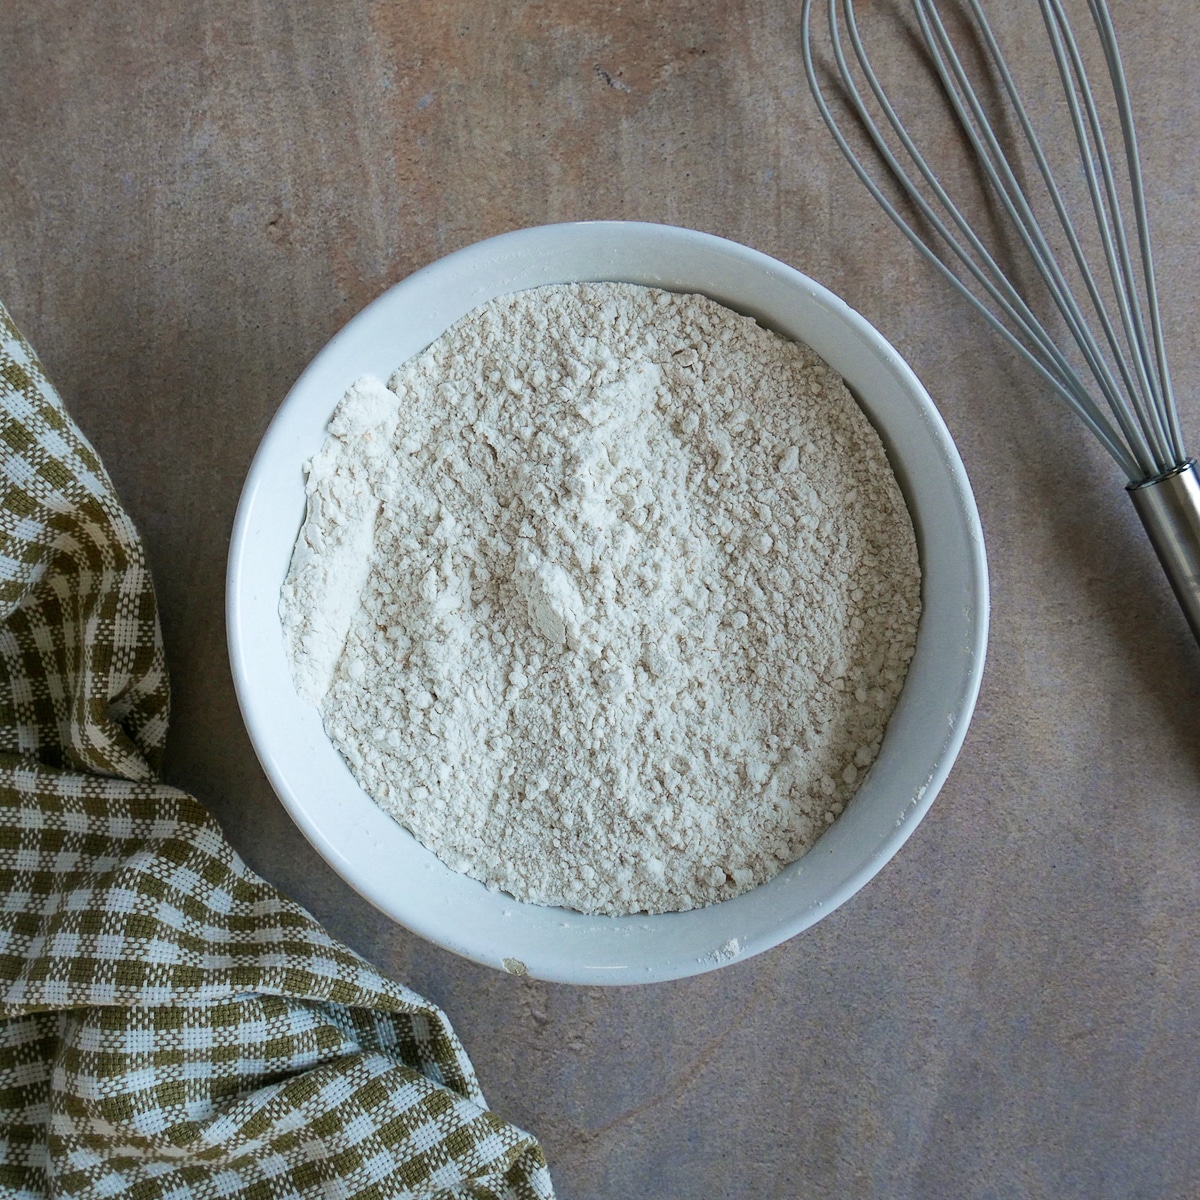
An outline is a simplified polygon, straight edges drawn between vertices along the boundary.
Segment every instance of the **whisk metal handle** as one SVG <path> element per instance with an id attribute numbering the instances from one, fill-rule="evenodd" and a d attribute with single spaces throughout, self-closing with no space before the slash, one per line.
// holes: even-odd
<path id="1" fill-rule="evenodd" d="M 1128 487 L 1129 494 L 1195 637 L 1200 643 L 1200 477 L 1197 473 L 1195 460 L 1189 458 L 1183 465 L 1168 473 Z"/>

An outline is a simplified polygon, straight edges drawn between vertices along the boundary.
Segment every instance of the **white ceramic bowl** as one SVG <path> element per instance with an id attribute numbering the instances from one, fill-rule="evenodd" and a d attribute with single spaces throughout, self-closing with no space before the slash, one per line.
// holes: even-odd
<path id="1" fill-rule="evenodd" d="M 548 980 L 592 984 L 625 984 L 683 977 L 767 950 L 811 925 L 853 895 L 896 853 L 928 810 L 962 744 L 981 680 L 988 623 L 987 575 L 981 528 L 968 480 L 945 425 L 916 376 L 872 326 L 829 291 L 788 266 L 746 247 L 695 231 L 649 224 L 605 222 L 536 227 L 489 239 L 441 259 L 383 293 L 328 343 L 291 389 L 263 440 L 245 484 L 232 537 L 227 584 L 227 622 L 232 669 L 243 717 L 263 767 L 290 815 L 321 854 L 352 886 L 392 918 L 434 942 L 479 962 Z M 285 654 L 277 603 L 305 506 L 302 464 L 322 446 L 328 419 L 348 384 L 367 372 L 383 379 L 463 315 L 501 293 L 568 281 L 622 281 L 704 294 L 814 348 L 849 384 L 884 441 L 912 512 L 922 564 L 924 606 L 914 660 L 877 760 L 852 802 L 807 855 L 752 892 L 702 910 L 654 916 L 598 917 L 518 902 L 446 867 L 362 792 L 324 732 L 318 711 L 295 694 Z"/>

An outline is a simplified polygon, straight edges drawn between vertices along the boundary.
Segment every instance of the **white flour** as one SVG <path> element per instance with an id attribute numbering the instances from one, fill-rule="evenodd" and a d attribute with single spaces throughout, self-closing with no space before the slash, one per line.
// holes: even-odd
<path id="1" fill-rule="evenodd" d="M 348 392 L 308 473 L 309 506 L 281 603 L 297 686 L 321 708 L 326 728 L 366 792 L 451 866 L 524 900 L 607 914 L 697 908 L 747 891 L 805 852 L 842 810 L 875 757 L 913 650 L 920 605 L 917 553 L 910 518 L 877 436 L 839 379 L 810 352 L 705 299 L 617 284 L 576 284 L 505 296 L 473 312 L 383 384 L 363 379 Z"/>

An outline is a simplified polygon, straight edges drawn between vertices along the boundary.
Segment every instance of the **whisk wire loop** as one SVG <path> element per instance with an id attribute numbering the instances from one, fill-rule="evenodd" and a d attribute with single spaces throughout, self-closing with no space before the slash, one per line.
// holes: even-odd
<path id="1" fill-rule="evenodd" d="M 842 79 L 877 149 L 893 167 L 911 201 L 920 206 L 925 216 L 983 287 L 996 289 L 995 299 L 1006 305 L 1006 312 L 1051 359 L 1057 359 L 1056 367 L 1069 372 L 1069 365 L 971 226 L 951 199 L 921 153 L 894 109 L 881 85 L 862 44 L 854 14 L 853 0 L 843 0 L 848 37 L 861 71 L 895 135 L 936 198 L 980 261 L 988 279 L 978 274 L 973 260 L 965 254 L 932 208 L 925 206 L 922 194 L 895 161 L 877 127 L 861 104 L 838 40 L 834 47 Z"/>
<path id="2" fill-rule="evenodd" d="M 1095 383 L 1094 395 L 1018 286 L 958 207 L 907 129 L 871 64 L 860 35 L 853 1 L 840 0 L 827 0 L 830 47 L 842 97 L 896 188 L 890 196 L 850 145 L 822 91 L 814 64 L 810 24 L 815 0 L 802 0 L 801 45 L 805 70 L 819 113 L 857 177 L 915 248 L 1073 410 L 1126 473 L 1130 497 L 1198 643 L 1200 638 L 1200 471 L 1184 450 L 1165 349 L 1142 176 L 1127 81 L 1106 0 L 1085 0 L 1105 62 L 1124 150 L 1124 177 L 1120 180 L 1082 48 L 1072 29 L 1064 0 L 1036 0 L 1079 159 L 1080 214 L 1089 211 L 1100 250 L 1091 256 L 1060 178 L 1056 174 L 980 0 L 957 0 L 981 48 L 975 61 L 1001 83 L 986 103 L 947 26 L 937 0 L 911 0 L 927 61 L 990 193 L 1022 244 Z M 1019 128 L 1011 153 L 988 110 L 1003 104 Z M 1044 195 L 1036 201 L 1024 182 L 1026 154 L 1031 155 Z M 1132 235 L 1122 209 L 1122 183 L 1133 210 Z M 905 217 L 891 197 L 897 194 L 917 221 Z M 860 77 L 884 121 L 874 119 Z M 843 42 L 843 28 L 857 70 L 852 70 Z M 1055 251 L 1064 238 L 1069 254 Z"/>
<path id="3" fill-rule="evenodd" d="M 1106 336 L 1121 382 L 1117 382 L 1017 176 L 1015 167 L 1001 146 L 932 0 L 915 0 L 914 7 L 940 80 L 976 158 L 1031 257 L 1094 378 L 1113 418 L 1138 462 L 1140 475 L 1155 472 L 1154 437 L 1137 394 L 1145 379 L 1130 370 L 1095 282 L 1053 175 L 1043 153 L 1038 167 L 1058 216 Z M 1101 226 L 1110 278 L 1116 294 L 1126 336 L 1132 345 L 1135 336 L 1104 209 L 1104 199 L 1093 172 L 1088 181 L 1097 223 Z M 970 0 L 971 8 L 997 70 L 1004 80 L 1009 100 L 1027 137 L 1033 127 L 983 10 L 975 0 Z M 1087 135 L 1074 96 L 1066 59 L 1046 1 L 1039 0 L 1068 98 L 1081 151 L 1090 158 L 1083 142 Z M 1096 127 L 1100 157 L 1106 161 L 1101 131 Z M 1115 192 L 1109 191 L 1106 198 L 1115 205 Z"/>
<path id="4" fill-rule="evenodd" d="M 1152 452 L 1151 463 L 1142 466 L 1159 465 L 1169 452 L 1164 440 L 1165 428 L 1152 413 L 1162 397 L 1152 394 L 1145 364 L 1150 360 L 1135 279 L 1111 159 L 1082 56 L 1060 0 L 1038 0 L 1065 93 L 1110 278 L 1138 379 L 1137 389 L 1129 381 L 1127 391 L 1144 438 Z M 1128 380 L 1129 374 L 1124 355 L 1113 349 L 1124 377 Z"/>
<path id="5" fill-rule="evenodd" d="M 1041 272 L 1050 295 L 1076 341 L 1126 439 L 1135 437 L 1136 420 L 1122 401 L 1120 390 L 1052 251 L 1043 230 L 1016 177 L 1014 169 L 993 130 L 934 4 L 927 0 L 916 0 L 914 7 L 936 71 L 957 118 L 985 174 L 1022 241 Z M 1078 242 L 1066 211 L 1060 213 L 1070 240 Z M 1015 88 L 1009 94 L 1015 110 L 1024 114 L 1024 107 Z M 981 10 L 972 6 L 986 34 L 992 33 Z M 989 35 L 989 50 L 1003 65 L 1003 57 Z M 1054 192 L 1058 190 L 1050 174 L 1048 187 Z M 1005 64 L 1002 72 L 1011 79 Z"/>
<path id="6" fill-rule="evenodd" d="M 857 60 L 896 135 L 932 191 L 984 265 L 978 265 L 899 162 L 871 116 L 846 61 L 837 18 L 837 0 L 828 0 L 828 19 L 835 62 L 845 97 L 875 150 L 915 210 L 932 227 L 963 268 L 1018 332 L 1014 330 L 984 303 L 900 213 L 849 144 L 820 89 L 812 51 L 811 14 L 815 0 L 804 0 L 801 18 L 801 47 L 805 68 L 818 110 L 841 152 L 867 190 L 914 247 L 1017 353 L 1070 405 L 1131 480 L 1142 475 L 1141 468 L 1093 400 L 1082 380 L 937 180 L 892 107 L 870 65 L 859 38 L 851 0 L 844 0 L 845 19 Z"/>
<path id="7" fill-rule="evenodd" d="M 1100 322 L 1109 349 L 1127 387 L 1132 389 L 1134 385 L 1127 369 L 1115 329 L 1059 187 L 1004 57 L 978 0 L 970 0 L 972 13 L 978 25 L 992 63 L 995 67 L 1033 157 L 1089 298 Z M 1096 344 L 1051 252 L 1042 239 L 1043 250 L 1029 250 L 1037 259 L 1040 270 L 1055 270 L 1065 292 L 1067 303 L 1073 306 L 1074 316 L 1071 328 L 1077 339 L 1086 339 L 1085 355 L 1110 405 L 1121 403 L 1119 387 L 1112 378 L 1102 353 Z"/>
<path id="8" fill-rule="evenodd" d="M 1126 165 L 1135 218 L 1135 225 L 1143 271 L 1144 288 L 1154 347 L 1154 359 L 1158 374 L 1160 395 L 1168 429 L 1168 439 L 1174 461 L 1179 463 L 1186 457 L 1165 347 L 1139 151 L 1127 80 L 1114 28 L 1106 4 L 1097 0 L 1088 0 L 1089 9 L 1099 33 L 1112 88 L 1125 151 Z"/>
<path id="9" fill-rule="evenodd" d="M 840 39 L 834 39 L 834 51 L 845 90 L 875 147 L 914 206 L 932 226 L 967 271 L 1050 363 L 1041 365 L 1085 405 L 1091 402 L 1069 363 L 937 179 L 888 100 L 863 48 L 854 14 L 853 0 L 843 0 L 848 36 L 860 68 L 895 135 L 940 204 L 978 258 L 981 266 L 966 252 L 896 159 L 862 102 L 841 49 Z M 891 215 L 923 252 L 928 249 L 893 209 Z"/>

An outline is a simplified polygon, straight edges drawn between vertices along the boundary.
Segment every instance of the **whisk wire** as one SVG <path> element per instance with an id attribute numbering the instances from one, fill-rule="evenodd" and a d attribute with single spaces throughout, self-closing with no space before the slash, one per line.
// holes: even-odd
<path id="1" fill-rule="evenodd" d="M 1130 191 L 1133 203 L 1146 300 L 1154 346 L 1154 354 L 1173 461 L 1177 464 L 1186 458 L 1163 336 L 1161 318 L 1140 157 L 1127 80 L 1110 14 L 1105 4 L 1095 0 L 1088 0 L 1089 9 L 1099 33 L 1112 87 L 1123 140 Z"/>
<path id="2" fill-rule="evenodd" d="M 1154 460 L 1143 451 L 1144 438 L 1135 385 L 1082 251 L 1075 256 L 1105 329 L 1117 367 L 1126 386 L 1123 391 L 1103 354 L 1008 158 L 1000 144 L 932 0 L 915 0 L 914 7 L 941 83 L 979 163 L 1042 276 L 1050 294 L 1082 354 L 1125 441 L 1138 460 L 1140 474 L 1150 470 Z M 980 6 L 972 1 L 971 8 L 998 69 L 1011 82 L 1011 75 Z M 1032 128 L 1015 83 L 1006 91 L 1024 129 Z M 1069 241 L 1079 245 L 1074 226 L 1064 206 L 1056 209 Z M 1059 192 L 1047 163 L 1042 176 L 1051 195 Z M 1111 252 L 1108 259 L 1113 286 L 1118 288 Z"/>
<path id="3" fill-rule="evenodd" d="M 841 96 L 895 186 L 885 191 L 845 137 L 817 79 L 810 28 L 815 0 L 802 0 L 801 45 L 806 76 L 822 119 L 859 180 L 915 248 L 1082 420 L 1126 474 L 1129 495 L 1195 637 L 1200 643 L 1200 469 L 1185 455 L 1166 357 L 1142 175 L 1126 76 L 1106 0 L 1086 0 L 1113 93 L 1126 169 L 1112 156 L 1091 78 L 1063 0 L 1037 0 L 1079 161 L 1079 180 L 1057 176 L 980 0 L 958 0 L 958 7 L 974 36 L 977 55 L 960 56 L 937 0 L 911 0 L 930 71 L 963 136 L 994 205 L 993 215 L 1011 225 L 1080 354 L 1069 357 L 943 186 L 892 104 L 867 55 L 851 1 L 827 1 L 830 44 Z M 997 106 L 1021 128 L 1007 137 L 990 116 Z M 990 77 L 1001 82 L 990 94 L 973 81 Z M 1075 365 L 1081 359 L 1094 382 L 1087 386 Z M 1132 229 L 1121 209 L 1132 200 Z M 843 28 L 855 63 L 853 71 L 843 43 Z M 1037 172 L 1025 170 L 1030 154 Z"/>
<path id="4" fill-rule="evenodd" d="M 1057 353 L 1057 348 L 943 187 L 903 125 L 880 84 L 860 39 L 852 0 L 843 0 L 848 36 L 862 73 L 894 133 L 931 191 L 981 262 L 984 270 L 1003 299 L 1013 310 L 1012 319 L 1020 322 L 1023 330 L 1052 359 L 1057 358 L 1057 367 L 1070 369 L 1066 359 Z M 921 207 L 926 219 L 931 219 L 920 192 L 896 163 L 865 108 L 857 104 L 857 92 L 837 42 L 835 50 L 844 85 L 850 90 L 859 112 L 878 150 L 902 177 L 904 188 L 912 201 Z M 973 267 L 973 260 L 963 252 L 935 215 L 933 222 L 940 236 L 950 244 L 968 269 Z M 976 274 L 977 281 L 986 286 L 985 280 Z"/>
<path id="5" fill-rule="evenodd" d="M 812 52 L 811 11 L 815 0 L 804 0 L 801 19 L 801 46 L 806 73 L 822 120 L 860 181 L 914 247 L 1016 352 L 1074 409 L 1100 443 L 1132 480 L 1139 476 L 1139 463 L 1126 449 L 1072 367 L 933 176 L 890 105 L 884 107 L 895 132 L 939 200 L 996 280 L 978 266 L 896 159 L 867 110 L 846 62 L 836 16 L 836 0 L 829 0 L 828 9 L 832 48 L 845 95 L 872 144 L 916 211 L 932 227 L 968 273 L 1022 336 L 1018 335 L 985 304 L 899 212 L 848 143 L 820 88 Z M 855 51 L 868 82 L 875 77 L 864 51 Z M 857 32 L 852 6 L 847 0 L 847 27 Z"/>
<path id="6" fill-rule="evenodd" d="M 916 0 L 914 7 L 936 71 L 960 125 L 997 196 L 1025 246 L 1039 268 L 1050 295 L 1071 332 L 1127 439 L 1134 433 L 1135 420 L 1122 401 L 1120 391 L 1057 262 L 1041 226 L 1015 176 L 1015 172 L 988 121 L 980 101 L 964 69 L 937 10 L 929 0 Z M 1010 97 L 1015 108 L 1023 112 L 1024 107 L 1015 88 Z M 1068 234 L 1075 236 L 1067 218 Z"/>
<path id="7" fill-rule="evenodd" d="M 859 36 L 852 0 L 843 0 L 848 37 L 862 73 L 900 143 L 943 208 L 981 262 L 982 269 L 961 246 L 897 161 L 862 103 L 841 50 L 840 39 L 835 38 L 834 51 L 844 86 L 878 152 L 886 161 L 909 198 L 973 277 L 1000 306 L 1005 313 L 1050 361 L 1044 368 L 1059 376 L 1074 398 L 1090 405 L 1091 401 L 1069 363 L 942 186 L 903 125 L 879 83 Z"/>
<path id="8" fill-rule="evenodd" d="M 1038 0 L 1065 93 L 1113 291 L 1117 301 L 1128 346 L 1133 354 L 1139 389 L 1130 380 L 1124 355 L 1114 348 L 1142 434 L 1151 452 L 1147 470 L 1157 467 L 1169 452 L 1163 438 L 1166 429 L 1152 414 L 1156 404 L 1144 365 L 1149 359 L 1137 290 L 1111 161 L 1086 68 L 1060 0 Z M 1097 178 L 1096 162 L 1101 170 Z"/>
<path id="9" fill-rule="evenodd" d="M 1005 59 L 978 0 L 970 0 L 972 12 L 1030 150 L 1071 251 L 1072 256 L 1101 325 L 1107 344 L 1127 386 L 1133 388 L 1116 332 L 1061 192 Z M 1120 403 L 1118 387 L 1107 371 L 1104 357 L 1092 339 L 1085 320 L 1076 305 L 1073 335 L 1087 338 L 1092 350 L 1085 352 L 1108 401 Z M 1044 252 L 1034 252 L 1040 269 L 1045 270 L 1046 259 L 1057 270 L 1055 259 L 1047 247 Z M 1074 298 L 1063 280 L 1063 286 L 1072 305 Z"/>

